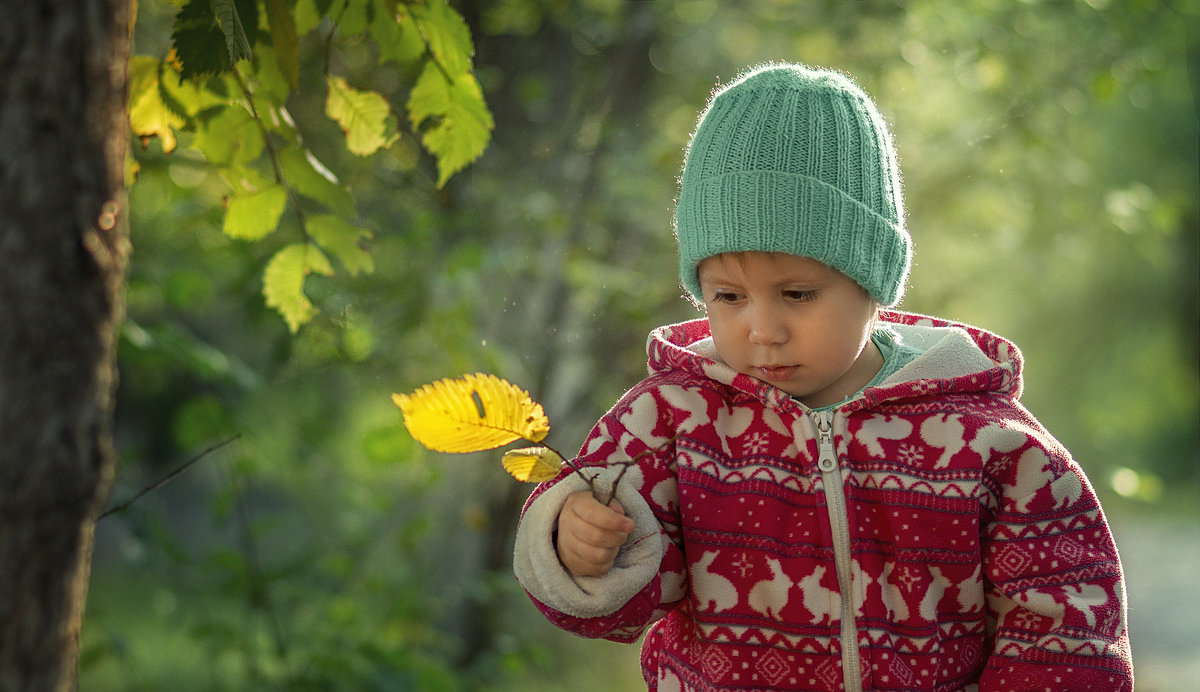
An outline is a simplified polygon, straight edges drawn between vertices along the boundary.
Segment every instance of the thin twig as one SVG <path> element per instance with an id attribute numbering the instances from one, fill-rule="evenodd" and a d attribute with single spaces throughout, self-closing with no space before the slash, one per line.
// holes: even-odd
<path id="1" fill-rule="evenodd" d="M 98 516 L 97 521 L 110 515 L 124 510 L 145 495 L 159 488 L 180 474 L 195 463 L 215 451 L 241 438 L 241 432 L 231 437 L 207 448 L 156 482 L 144 488 L 128 500 L 121 504 L 107 510 Z"/>
<path id="2" fill-rule="evenodd" d="M 594 497 L 599 501 L 598 491 L 594 483 L 594 478 L 584 473 L 584 469 L 576 464 L 572 458 L 564 455 L 556 449 L 545 443 L 535 443 L 544 447 L 557 456 L 572 469 L 574 473 L 587 483 Z"/>
<path id="3" fill-rule="evenodd" d="M 585 468 L 580 466 L 571 458 L 564 455 L 544 442 L 534 443 L 539 444 L 558 456 L 567 465 L 571 468 L 573 472 L 586 482 L 596 500 L 607 506 L 616 496 L 618 485 L 629 468 L 635 465 L 646 456 L 659 452 L 675 441 L 677 437 L 673 436 L 658 446 L 644 450 L 636 455 L 632 459 L 607 463 L 609 467 L 618 465 L 622 467 L 613 482 L 607 500 L 602 499 L 595 483 L 595 475 L 590 476 L 585 473 Z M 588 469 L 593 469 L 598 467 L 585 467 Z"/>
<path id="4" fill-rule="evenodd" d="M 668 445 L 674 442 L 676 437 L 672 436 L 659 446 L 649 449 L 644 450 L 629 460 L 618 462 L 622 467 L 611 486 L 610 493 L 607 501 L 602 501 L 602 504 L 607 505 L 611 503 L 616 496 L 618 486 L 623 477 L 630 467 L 635 465 L 644 457 L 658 452 L 662 450 Z"/>

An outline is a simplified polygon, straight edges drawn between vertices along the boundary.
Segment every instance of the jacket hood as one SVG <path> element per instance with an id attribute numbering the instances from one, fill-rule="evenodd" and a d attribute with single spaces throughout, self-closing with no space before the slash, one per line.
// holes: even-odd
<path id="1" fill-rule="evenodd" d="M 880 323 L 893 329 L 905 344 L 921 351 L 921 355 L 878 386 L 869 388 L 842 408 L 857 409 L 888 401 L 956 393 L 995 393 L 1018 399 L 1022 389 L 1022 357 L 1016 344 L 980 328 L 922 315 L 897 311 L 880 311 Z M 654 374 L 682 371 L 709 378 L 756 397 L 771 401 L 790 399 L 788 394 L 763 381 L 735 371 L 721 360 L 714 347 L 707 318 L 658 327 L 650 333 L 647 344 L 649 373 Z"/>

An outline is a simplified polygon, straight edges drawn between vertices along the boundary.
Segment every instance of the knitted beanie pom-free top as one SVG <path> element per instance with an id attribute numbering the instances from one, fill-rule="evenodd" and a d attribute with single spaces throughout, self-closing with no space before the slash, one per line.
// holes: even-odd
<path id="1" fill-rule="evenodd" d="M 682 285 L 697 301 L 702 299 L 696 267 L 704 258 L 726 252 L 753 251 L 779 252 L 814 258 L 850 276 L 883 306 L 892 307 L 902 298 L 911 262 L 911 240 L 905 228 L 901 187 L 895 152 L 887 125 L 868 96 L 848 77 L 836 71 L 791 64 L 769 64 L 748 70 L 728 85 L 716 91 L 701 116 L 686 153 L 675 219 Z"/>

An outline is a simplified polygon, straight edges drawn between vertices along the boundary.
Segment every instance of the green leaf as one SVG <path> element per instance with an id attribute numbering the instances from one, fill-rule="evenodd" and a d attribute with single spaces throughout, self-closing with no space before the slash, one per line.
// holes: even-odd
<path id="1" fill-rule="evenodd" d="M 317 310 L 303 293 L 304 279 L 312 273 L 328 276 L 333 274 L 332 266 L 320 250 L 310 244 L 296 243 L 287 246 L 278 251 L 267 264 L 263 276 L 263 293 L 267 305 L 277 310 L 283 317 L 291 332 L 295 333 L 304 324 L 311 320 Z"/>
<path id="2" fill-rule="evenodd" d="M 482 90 L 471 73 L 455 74 L 452 82 L 432 61 L 427 63 L 412 90 L 407 106 L 409 118 L 415 131 L 420 132 L 423 145 L 437 157 L 439 175 L 438 187 L 443 186 L 449 177 L 476 159 L 486 149 L 494 124 L 483 98 Z"/>
<path id="3" fill-rule="evenodd" d="M 371 10 L 371 0 L 348 0 L 342 12 L 336 17 L 339 33 L 345 38 L 354 37 L 366 32 L 369 24 L 369 14 Z"/>
<path id="4" fill-rule="evenodd" d="M 286 204 L 286 190 L 280 185 L 276 184 L 256 192 L 242 193 L 236 194 L 230 199 L 226 213 L 224 225 L 224 233 L 233 238 L 249 240 L 258 240 L 272 233 L 276 228 Z"/>
<path id="5" fill-rule="evenodd" d="M 172 34 L 172 46 L 181 66 L 181 73 L 184 79 L 193 79 L 227 70 L 229 66 L 227 50 L 222 32 L 217 26 L 212 6 L 211 0 L 189 0 L 176 16 Z"/>
<path id="6" fill-rule="evenodd" d="M 325 13 L 325 10 L 318 9 L 317 4 L 315 0 L 297 0 L 293 16 L 297 33 L 300 37 L 306 35 L 317 27 Z"/>
<path id="7" fill-rule="evenodd" d="M 184 115 L 190 120 L 205 110 L 230 103 L 225 82 L 226 78 L 211 78 L 202 82 L 190 80 L 184 80 L 177 64 L 164 61 L 160 66 L 159 77 L 160 91 L 166 104 L 178 109 L 180 115 Z"/>
<path id="8" fill-rule="evenodd" d="M 462 16 L 452 9 L 445 0 L 430 0 L 425 3 L 406 5 L 415 20 L 421 34 L 428 43 L 431 52 L 436 60 L 446 72 L 452 75 L 467 73 L 471 70 L 471 61 L 474 51 L 469 28 Z"/>
<path id="9" fill-rule="evenodd" d="M 243 106 L 238 103 L 231 103 L 224 107 L 212 110 L 199 119 L 192 147 L 202 153 L 208 161 L 218 165 L 225 165 L 253 161 L 261 155 L 264 147 L 264 142 L 261 130 Z"/>
<path id="10" fill-rule="evenodd" d="M 380 51 L 379 62 L 394 61 L 401 64 L 413 62 L 425 53 L 425 43 L 411 14 L 407 12 L 387 9 L 388 4 L 382 0 L 374 0 L 376 7 L 375 15 L 370 27 L 370 32 Z"/>
<path id="11" fill-rule="evenodd" d="M 289 147 L 279 151 L 279 160 L 284 177 L 292 189 L 305 196 L 323 204 L 336 214 L 344 218 L 353 216 L 355 212 L 354 200 L 351 191 L 338 180 L 336 176 L 317 160 L 309 150 L 296 147 Z"/>
<path id="12" fill-rule="evenodd" d="M 161 138 L 163 153 L 170 153 L 176 146 L 175 130 L 186 126 L 186 120 L 165 104 L 161 93 L 159 77 L 161 63 L 157 59 L 146 56 L 133 56 L 129 63 L 129 81 L 128 116 L 133 134 L 144 141 L 151 137 Z"/>
<path id="13" fill-rule="evenodd" d="M 346 136 L 347 148 L 356 155 L 365 156 L 391 144 L 397 137 L 389 120 L 390 108 L 383 96 L 373 91 L 360 91 L 349 87 L 345 80 L 331 75 L 328 79 L 328 95 L 326 103 L 326 114 L 340 125 Z"/>
<path id="14" fill-rule="evenodd" d="M 257 55 L 253 71 L 248 71 L 246 76 L 249 81 L 256 108 L 260 116 L 266 118 L 266 112 L 276 105 L 285 103 L 294 88 L 289 83 L 289 77 L 282 71 L 275 47 L 268 44 L 263 44 L 256 47 Z"/>
<path id="15" fill-rule="evenodd" d="M 247 36 L 242 17 L 234 0 L 211 0 L 212 8 L 224 37 L 231 65 L 242 59 L 252 59 L 252 52 L 250 42 Z M 256 24 L 251 24 L 252 31 L 257 28 Z M 255 23 L 257 17 L 255 12 Z"/>
<path id="16" fill-rule="evenodd" d="M 265 0 L 269 32 L 276 55 L 276 62 L 292 91 L 297 90 L 299 71 L 299 40 L 296 20 L 288 3 L 284 0 Z"/>
<path id="17" fill-rule="evenodd" d="M 372 256 L 360 246 L 359 242 L 371 239 L 371 233 L 365 229 L 357 227 L 334 215 L 318 215 L 308 219 L 306 223 L 306 231 L 321 248 L 335 256 L 344 265 L 351 275 L 374 272 L 374 264 Z"/>

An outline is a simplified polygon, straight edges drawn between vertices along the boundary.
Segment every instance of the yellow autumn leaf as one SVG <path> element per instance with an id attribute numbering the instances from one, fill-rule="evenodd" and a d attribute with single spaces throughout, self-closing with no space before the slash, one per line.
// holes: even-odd
<path id="1" fill-rule="evenodd" d="M 558 475 L 562 467 L 562 458 L 554 451 L 545 447 L 528 447 L 509 451 L 504 454 L 501 462 L 505 470 L 517 480 L 522 482 L 539 483 L 553 479 Z"/>
<path id="2" fill-rule="evenodd" d="M 435 451 L 461 453 L 494 449 L 519 439 L 540 442 L 549 433 L 549 422 L 540 404 L 536 402 L 522 389 L 494 375 L 476 373 L 453 379 L 449 378 L 428 384 L 409 394 L 393 394 L 392 399 L 401 410 L 406 427 L 418 442 Z"/>

